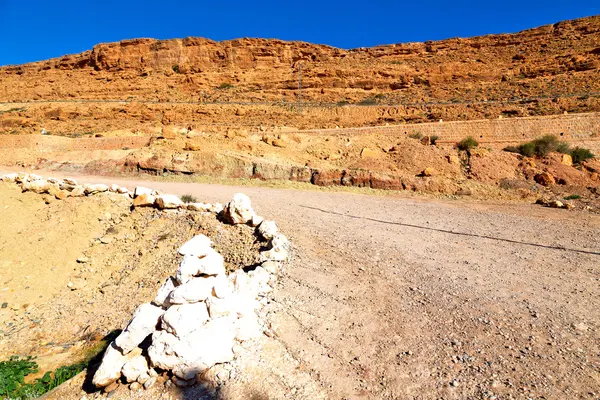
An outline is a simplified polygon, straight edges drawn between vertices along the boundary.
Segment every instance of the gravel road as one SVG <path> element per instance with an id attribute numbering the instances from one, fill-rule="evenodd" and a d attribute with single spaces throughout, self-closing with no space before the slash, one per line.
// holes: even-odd
<path id="1" fill-rule="evenodd" d="M 201 201 L 226 203 L 234 193 L 242 191 L 250 196 L 258 214 L 274 220 L 295 245 L 294 258 L 273 297 L 270 316 L 277 339 L 312 382 L 296 386 L 280 377 L 288 398 L 316 398 L 316 392 L 327 398 L 435 399 L 440 398 L 544 398 L 549 399 L 600 398 L 600 218 L 589 214 L 544 208 L 530 204 L 510 205 L 384 197 L 340 193 L 181 183 L 149 182 L 98 177 L 76 177 L 83 182 L 115 182 L 131 188 L 139 184 L 179 195 L 190 192 Z"/>

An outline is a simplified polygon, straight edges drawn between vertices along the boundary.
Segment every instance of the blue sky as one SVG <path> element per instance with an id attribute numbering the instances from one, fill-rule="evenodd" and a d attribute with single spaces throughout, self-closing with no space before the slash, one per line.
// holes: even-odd
<path id="1" fill-rule="evenodd" d="M 218 40 L 246 37 L 260 37 L 299 40 L 345 48 L 365 47 L 381 44 L 434 40 L 452 37 L 466 37 L 491 33 L 508 33 L 564 20 L 600 14 L 600 0 L 557 1 L 553 0 L 537 1 L 517 0 L 497 1 L 434 0 L 390 1 L 373 0 L 367 1 L 284 1 L 153 1 L 104 0 L 26 1 L 0 0 L 0 65 L 17 64 L 75 53 L 90 49 L 97 43 L 117 41 L 130 38 L 149 37 L 161 39 L 197 36 Z"/>

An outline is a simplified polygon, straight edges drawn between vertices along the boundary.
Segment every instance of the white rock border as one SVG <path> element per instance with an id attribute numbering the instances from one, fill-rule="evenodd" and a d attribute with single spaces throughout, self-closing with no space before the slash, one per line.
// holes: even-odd
<path id="1" fill-rule="evenodd" d="M 92 381 L 96 387 L 103 388 L 121 379 L 133 387 L 149 389 L 156 381 L 157 369 L 172 372 L 174 383 L 180 386 L 191 386 L 214 366 L 232 361 L 236 355 L 233 350 L 236 343 L 260 337 L 264 330 L 264 323 L 256 312 L 264 305 L 281 270 L 282 263 L 289 258 L 290 242 L 278 229 L 274 221 L 265 220 L 254 212 L 249 197 L 238 192 L 228 204 L 184 203 L 175 195 L 164 194 L 139 186 L 132 192 L 118 185 L 90 184 L 79 185 L 74 179 L 44 178 L 38 175 L 21 172 L 2 176 L 0 181 L 17 183 L 25 191 L 54 195 L 58 198 L 89 196 L 105 192 L 115 193 L 131 198 L 133 207 L 152 207 L 162 210 L 187 210 L 193 212 L 209 212 L 218 214 L 220 220 L 230 224 L 246 224 L 255 228 L 255 235 L 268 241 L 267 249 L 260 253 L 261 265 L 248 272 L 239 269 L 227 275 L 225 270 L 223 257 L 212 247 L 212 241 L 204 235 L 196 235 L 176 250 L 182 257 L 179 267 L 173 276 L 168 277 L 151 302 L 140 305 L 123 331 L 108 347 Z M 150 337 L 151 343 L 145 353 L 139 346 Z"/>

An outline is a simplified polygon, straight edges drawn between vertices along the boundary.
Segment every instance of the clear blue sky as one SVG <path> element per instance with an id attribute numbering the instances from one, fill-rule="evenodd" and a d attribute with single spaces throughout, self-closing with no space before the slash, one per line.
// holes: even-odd
<path id="1" fill-rule="evenodd" d="M 46 59 L 91 49 L 96 43 L 117 41 L 130 38 L 149 37 L 161 39 L 197 36 L 218 40 L 246 37 L 278 38 L 285 40 L 299 40 L 345 48 L 363 47 L 384 44 L 442 39 L 452 37 L 466 37 L 491 33 L 508 33 L 564 20 L 600 14 L 600 0 L 517 0 L 497 1 L 435 0 L 389 1 L 374 0 L 318 1 L 313 0 L 295 1 L 156 1 L 104 0 L 24 1 L 0 0 L 0 65 L 15 64 Z"/>

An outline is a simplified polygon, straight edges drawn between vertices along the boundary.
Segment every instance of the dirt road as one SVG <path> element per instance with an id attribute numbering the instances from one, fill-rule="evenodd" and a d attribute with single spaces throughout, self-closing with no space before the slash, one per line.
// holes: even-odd
<path id="1" fill-rule="evenodd" d="M 420 398 L 500 398 L 600 398 L 600 216 L 528 205 L 496 205 L 259 188 L 135 181 L 108 178 L 78 177 L 83 182 L 115 182 L 130 187 L 144 185 L 175 194 L 191 193 L 203 201 L 226 201 L 239 190 L 250 196 L 258 214 L 275 220 L 296 246 L 293 261 L 272 298 L 270 317 L 279 342 L 318 388 L 330 398 Z M 306 398 L 301 389 L 286 383 L 288 398 Z"/>

